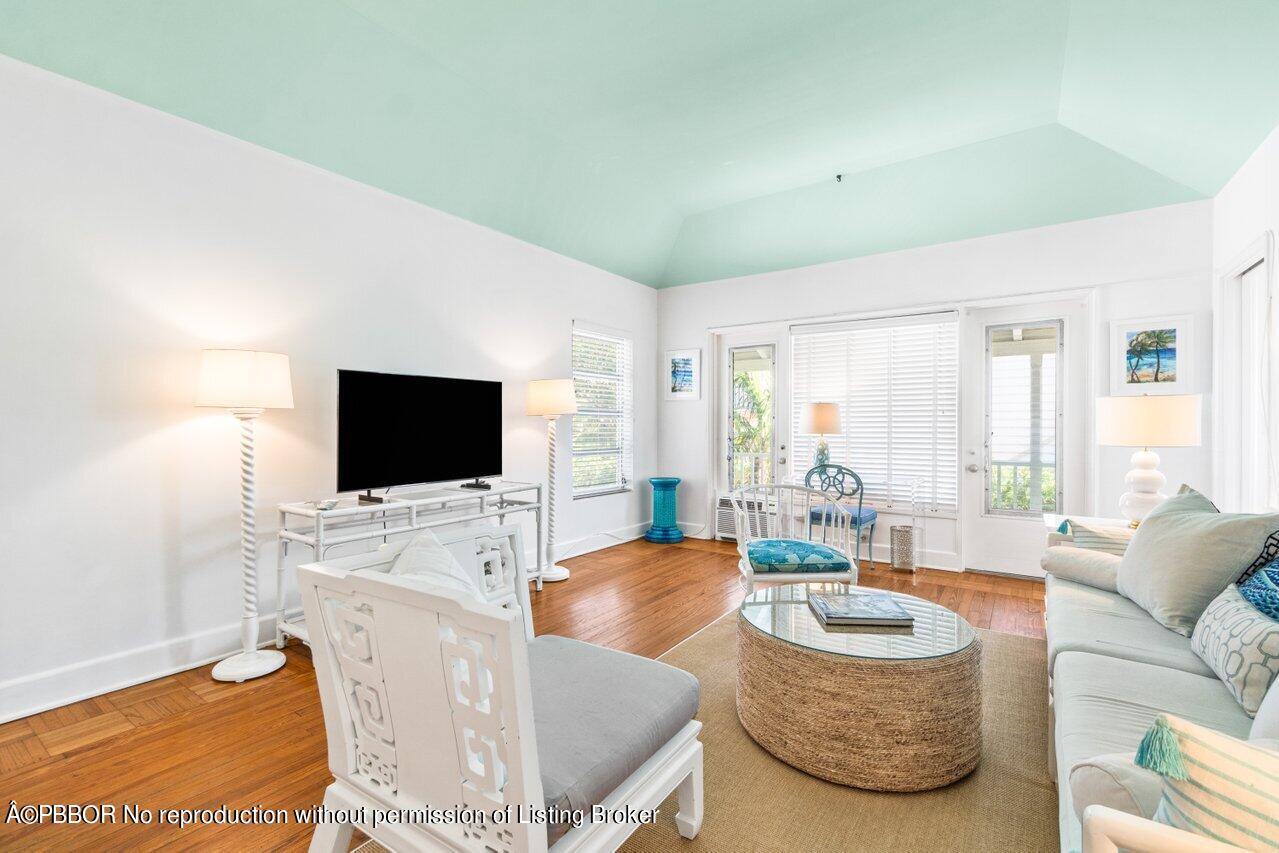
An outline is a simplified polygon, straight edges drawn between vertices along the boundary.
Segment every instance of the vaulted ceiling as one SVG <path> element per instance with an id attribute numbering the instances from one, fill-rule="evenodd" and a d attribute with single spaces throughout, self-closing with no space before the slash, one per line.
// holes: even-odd
<path id="1" fill-rule="evenodd" d="M 1213 195 L 1279 121 L 1279 4 L 1272 0 L 437 0 L 0 0 L 0 52 L 657 287 L 778 269 L 1204 198 Z"/>

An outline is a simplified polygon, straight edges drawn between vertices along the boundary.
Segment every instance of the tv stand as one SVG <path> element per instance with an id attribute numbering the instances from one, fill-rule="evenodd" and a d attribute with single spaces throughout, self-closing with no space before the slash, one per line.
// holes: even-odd
<path id="1" fill-rule="evenodd" d="M 460 484 L 460 488 L 490 491 L 492 487 L 490 483 L 484 481 L 477 477 L 471 482 Z"/>

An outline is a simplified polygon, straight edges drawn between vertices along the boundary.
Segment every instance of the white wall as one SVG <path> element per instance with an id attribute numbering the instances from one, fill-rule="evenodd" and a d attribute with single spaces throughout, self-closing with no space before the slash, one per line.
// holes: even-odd
<path id="1" fill-rule="evenodd" d="M 49 73 L 0 56 L 0 279 L 5 297 L 0 318 L 0 382 L 3 386 L 0 511 L 4 588 L 0 601 L 0 720 L 211 659 L 234 648 L 239 610 L 237 432 L 230 416 L 191 407 L 198 351 L 207 345 L 282 350 L 292 357 L 296 410 L 267 413 L 259 423 L 258 465 L 263 613 L 273 611 L 275 502 L 328 496 L 334 491 L 335 369 L 341 367 L 505 380 L 505 476 L 537 481 L 545 477 L 544 424 L 523 414 L 524 380 L 568 374 L 571 320 L 579 318 L 634 331 L 638 365 L 655 364 L 656 293 L 647 287 Z M 559 541 L 576 550 L 612 542 L 600 532 L 634 535 L 648 517 L 648 493 L 560 502 Z M 636 467 L 641 481 L 653 471 L 655 373 L 640 369 L 636 378 Z M 561 469 L 560 495 L 569 494 L 568 471 Z"/>
<path id="2" fill-rule="evenodd" d="M 1194 314 L 1197 338 L 1194 390 L 1208 393 L 1211 377 L 1211 326 L 1212 202 L 1202 201 L 759 275 L 661 290 L 659 298 L 659 350 L 706 347 L 709 327 L 902 309 L 917 306 L 1083 288 L 1097 288 L 1094 387 L 1098 394 L 1108 394 L 1109 320 L 1166 314 Z M 684 478 L 680 493 L 680 517 L 692 531 L 705 524 L 709 498 L 707 425 L 714 389 L 706 388 L 699 402 L 658 401 L 658 472 Z M 1115 448 L 1103 448 L 1097 461 L 1095 511 L 1114 516 L 1130 452 Z M 1163 467 L 1172 486 L 1184 481 L 1208 489 L 1211 474 L 1209 447 L 1163 452 Z M 946 538 L 945 531 L 929 532 L 930 543 Z M 1093 511 L 1094 506 L 1066 507 L 1070 512 Z"/>
<path id="3" fill-rule="evenodd" d="M 1255 240 L 1267 230 L 1279 232 L 1279 128 L 1276 128 L 1222 189 L 1213 202 L 1213 245 L 1214 267 L 1219 270 L 1227 266 Z"/>

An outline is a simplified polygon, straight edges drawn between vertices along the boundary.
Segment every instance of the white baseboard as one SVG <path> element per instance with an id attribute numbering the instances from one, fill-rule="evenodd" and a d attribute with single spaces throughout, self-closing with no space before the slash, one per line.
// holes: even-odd
<path id="1" fill-rule="evenodd" d="M 240 624 L 238 620 L 223 626 L 53 669 L 27 675 L 0 683 L 0 723 L 6 722 L 204 665 L 225 657 L 237 650 L 240 642 Z M 275 618 L 273 613 L 259 617 L 259 645 L 273 644 Z M 287 614 L 291 617 L 301 613 L 299 608 Z"/>
<path id="2" fill-rule="evenodd" d="M 222 626 L 73 664 L 0 682 L 0 723 L 6 722 L 204 665 L 228 656 L 239 648 L 239 620 Z M 556 559 L 577 556 L 639 538 L 652 524 L 647 522 L 556 543 Z M 259 643 L 264 644 L 274 642 L 274 613 L 259 615 Z M 534 547 L 526 546 L 528 565 L 534 565 Z M 295 607 L 288 612 L 290 619 L 302 611 Z"/>

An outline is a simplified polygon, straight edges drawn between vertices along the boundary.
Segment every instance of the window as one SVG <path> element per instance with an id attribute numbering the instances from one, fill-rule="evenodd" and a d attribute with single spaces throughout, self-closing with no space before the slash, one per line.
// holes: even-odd
<path id="1" fill-rule="evenodd" d="M 1056 512 L 1060 503 L 1059 460 L 1059 418 L 1058 371 L 1062 324 L 1058 321 L 987 328 L 986 446 L 987 452 L 985 499 L 987 513 L 1009 516 L 1035 516 Z"/>
<path id="2" fill-rule="evenodd" d="M 731 409 L 728 444 L 730 488 L 737 489 L 747 485 L 773 483 L 774 381 L 774 345 L 734 347 L 729 352 L 731 380 Z"/>
<path id="3" fill-rule="evenodd" d="M 792 451 L 800 481 L 813 456 L 818 436 L 797 433 L 805 402 L 833 402 L 839 405 L 842 434 L 827 436 L 831 462 L 853 469 L 863 480 L 866 500 L 885 506 L 918 502 L 926 509 L 953 511 L 958 507 L 958 385 L 957 318 L 951 313 L 792 329 Z"/>
<path id="4" fill-rule="evenodd" d="M 629 489 L 632 478 L 633 421 L 632 416 L 632 341 L 614 334 L 585 328 L 575 323 L 573 334 L 572 364 L 578 411 L 573 418 L 572 439 L 573 469 L 573 495 L 578 498 Z"/>

